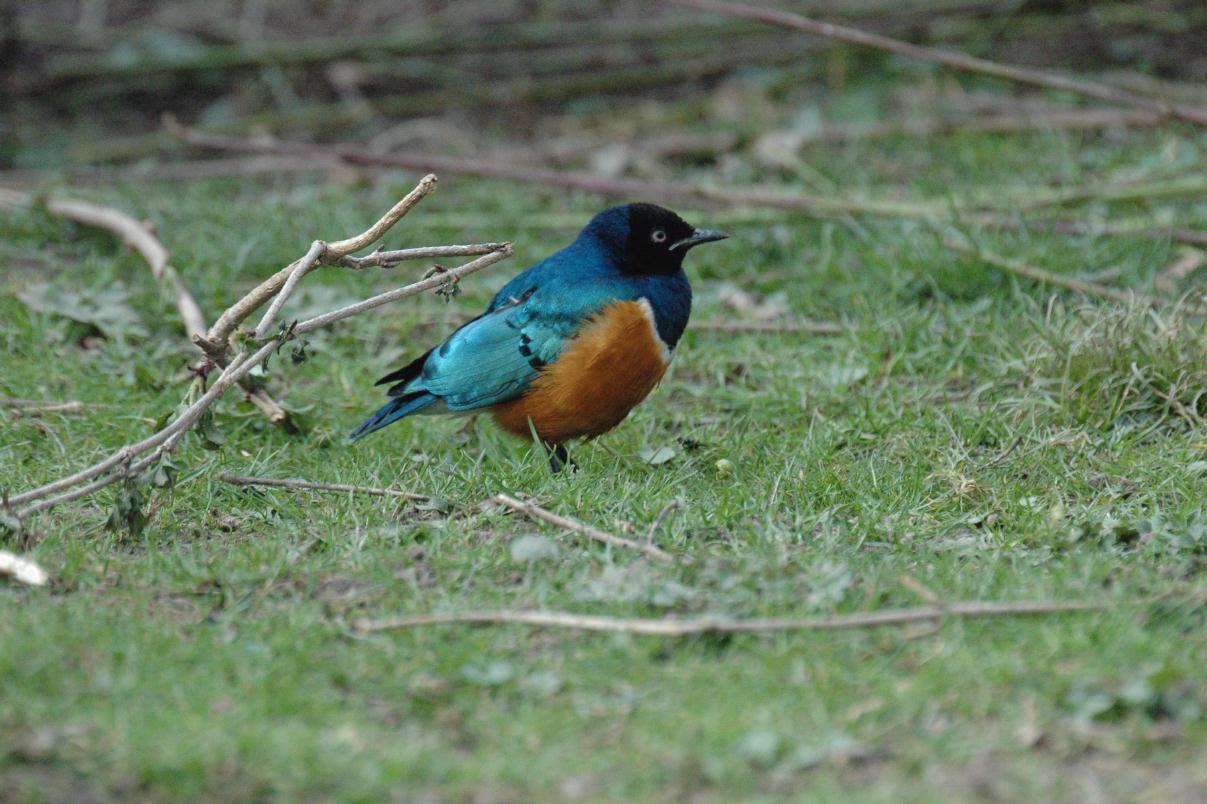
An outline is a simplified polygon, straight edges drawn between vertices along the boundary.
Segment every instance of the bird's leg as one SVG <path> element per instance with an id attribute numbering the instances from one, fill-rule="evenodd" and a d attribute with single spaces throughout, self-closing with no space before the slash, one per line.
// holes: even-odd
<path id="1" fill-rule="evenodd" d="M 550 468 L 553 473 L 559 473 L 568 466 L 575 472 L 579 468 L 575 461 L 569 457 L 568 452 L 563 444 L 557 444 L 545 444 L 549 451 L 549 460 Z"/>

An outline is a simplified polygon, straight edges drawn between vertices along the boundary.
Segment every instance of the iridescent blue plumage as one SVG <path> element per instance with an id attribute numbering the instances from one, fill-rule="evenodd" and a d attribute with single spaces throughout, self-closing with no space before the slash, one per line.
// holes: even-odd
<path id="1" fill-rule="evenodd" d="M 393 384 L 388 393 L 393 399 L 351 434 L 355 439 L 408 415 L 421 412 L 472 411 L 509 401 L 525 393 L 544 366 L 554 363 L 584 324 L 612 302 L 648 299 L 659 338 L 672 350 L 686 327 L 691 307 L 691 289 L 682 267 L 682 256 L 693 244 L 724 236 L 719 233 L 694 229 L 672 213 L 651 205 L 629 205 L 609 208 L 596 216 L 570 245 L 527 269 L 503 286 L 482 315 L 459 328 L 444 342 L 410 364 L 382 379 Z M 648 242 L 652 230 L 662 239 Z"/>

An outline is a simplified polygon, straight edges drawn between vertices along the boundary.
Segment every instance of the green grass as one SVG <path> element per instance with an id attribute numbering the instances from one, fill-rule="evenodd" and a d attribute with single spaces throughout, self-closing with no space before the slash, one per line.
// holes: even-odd
<path id="1" fill-rule="evenodd" d="M 49 591 L 0 587 L 0 792 L 6 800 L 82 798 L 336 799 L 797 798 L 820 800 L 1042 799 L 1192 797 L 1207 784 L 1200 761 L 1207 690 L 1203 560 L 1207 546 L 1207 445 L 1199 418 L 1207 343 L 1197 295 L 1150 313 L 1048 292 L 941 247 L 942 228 L 915 222 L 840 221 L 682 210 L 693 222 L 730 227 L 734 238 L 691 255 L 697 321 L 732 317 L 723 300 L 735 288 L 784 303 L 794 317 L 844 321 L 843 336 L 688 334 L 662 386 L 615 433 L 572 451 L 582 470 L 552 477 L 541 454 L 479 420 L 411 419 L 353 447 L 341 439 L 381 399 L 371 381 L 448 329 L 422 323 L 450 309 L 434 295 L 349 320 L 310 339 L 310 361 L 273 360 L 271 390 L 297 413 L 303 432 L 287 435 L 233 396 L 216 407 L 226 446 L 212 453 L 191 436 L 176 456 L 177 488 L 153 494 L 153 517 L 138 537 L 104 530 L 114 489 L 40 517 L 32 555 L 56 577 Z M 180 400 L 193 354 L 144 266 L 105 237 L 29 211 L 0 219 L 0 395 L 88 402 L 84 414 L 0 419 L 0 486 L 21 490 L 57 477 L 147 433 Z M 316 186 L 303 179 L 112 187 L 81 192 L 153 220 L 209 316 L 258 279 L 302 253 L 309 241 L 357 232 L 410 186 L 403 176 L 372 186 Z M 1180 127 L 1108 136 L 1049 134 L 894 141 L 807 149 L 803 160 L 841 191 L 879 197 L 993 196 L 1001 187 L 1073 187 L 1203 168 L 1207 140 Z M 438 627 L 357 637 L 347 624 L 360 616 L 499 607 L 560 609 L 622 616 L 803 615 L 915 605 L 905 574 L 948 599 L 1093 599 L 1111 603 L 1099 614 L 949 623 L 933 634 L 906 629 L 673 639 L 504 628 Z M 510 274 L 563 244 L 600 199 L 452 177 L 386 240 L 393 246 L 516 239 L 517 258 L 466 281 L 452 309 L 470 316 Z M 986 247 L 1064 273 L 1117 270 L 1120 285 L 1147 291 L 1178 248 L 1162 239 L 1066 237 L 1037 229 L 975 235 Z M 597 547 L 477 503 L 498 491 L 521 492 L 603 529 L 641 535 L 668 500 L 680 501 L 657 535 L 660 546 L 693 560 L 672 568 Z M 234 488 L 216 481 L 220 471 L 402 488 L 443 497 L 447 511 L 362 496 Z M 403 282 L 417 267 L 391 273 L 323 271 L 308 279 L 288 315 L 301 317 Z M 15 294 L 44 281 L 50 298 L 125 288 L 127 308 L 104 333 L 21 303 Z M 1152 218 L 1166 211 L 1184 226 L 1207 226 L 1207 204 L 1136 202 L 1076 207 L 1078 217 Z M 557 542 L 557 555 L 517 562 L 510 546 L 535 533 Z M 741 181 L 800 179 L 749 166 Z M 674 447 L 672 461 L 652 467 L 642 450 Z"/>

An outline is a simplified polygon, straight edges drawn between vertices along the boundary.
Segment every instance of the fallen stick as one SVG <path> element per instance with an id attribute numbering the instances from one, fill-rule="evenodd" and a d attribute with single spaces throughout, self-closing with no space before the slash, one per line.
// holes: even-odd
<path id="1" fill-rule="evenodd" d="M 718 0 L 665 0 L 672 4 L 730 16 L 756 20 L 859 46 L 869 47 L 962 70 L 1088 97 L 1119 105 L 1130 106 L 1160 115 L 1207 126 L 1207 109 L 1184 106 L 1142 95 L 1112 86 L 1019 66 L 999 63 L 958 52 L 926 47 L 851 27 L 818 21 L 792 13 Z"/>
<path id="2" fill-rule="evenodd" d="M 962 133 L 1000 134 L 1007 133 L 1021 133 L 1044 130 L 1084 130 L 1131 127 L 1150 127 L 1160 124 L 1164 118 L 1155 112 L 1126 109 L 1073 109 L 1067 110 L 1002 112 L 989 115 L 956 117 L 934 117 L 884 121 L 867 124 L 825 125 L 814 131 L 803 133 L 799 139 L 800 146 L 815 143 L 836 144 L 901 136 L 930 137 Z"/>
<path id="3" fill-rule="evenodd" d="M 277 350 L 288 338 L 283 334 L 263 345 L 254 353 L 242 352 L 236 355 L 207 392 L 159 432 L 138 443 L 122 448 L 102 461 L 73 475 L 9 498 L 9 507 L 34 500 L 42 500 L 15 512 L 16 519 L 23 520 L 33 514 L 92 493 L 125 477 L 134 475 L 150 466 L 164 453 L 170 451 L 201 416 L 231 385 L 247 375 Z M 305 321 L 291 328 L 288 336 L 300 335 L 394 300 L 412 296 L 435 287 L 451 278 L 455 280 L 508 257 L 511 253 L 511 244 L 504 244 L 506 248 L 479 258 L 445 274 L 439 275 Z M 46 499 L 48 495 L 101 475 L 105 475 L 75 491 Z M 152 455 L 135 463 L 130 463 L 135 456 L 154 448 Z"/>
<path id="4" fill-rule="evenodd" d="M 170 286 L 175 296 L 175 303 L 188 337 L 193 338 L 206 331 L 204 315 L 194 297 L 170 262 L 170 254 L 164 245 L 145 224 L 121 211 L 74 199 L 52 198 L 46 202 L 46 209 L 52 215 L 107 231 L 118 236 L 125 245 L 138 253 L 147 263 L 156 282 Z M 254 404 L 274 423 L 283 424 L 289 420 L 289 413 L 249 377 L 240 383 L 249 400 Z"/>
<path id="5" fill-rule="evenodd" d="M 337 262 L 341 266 L 356 269 L 374 267 L 391 268 L 404 261 L 449 257 L 482 255 L 502 249 L 503 243 L 485 243 L 479 244 L 413 248 L 388 251 L 382 250 L 376 251 L 364 257 L 344 256 Z"/>
<path id="6" fill-rule="evenodd" d="M 1155 286 L 1164 293 L 1173 293 L 1177 288 L 1178 284 L 1199 269 L 1207 260 L 1207 255 L 1203 250 L 1185 245 L 1179 251 L 1178 255 L 1172 262 L 1159 272 L 1155 279 Z"/>
<path id="7" fill-rule="evenodd" d="M 646 539 L 646 543 L 653 543 L 656 534 L 661 524 L 671 511 L 680 507 L 679 500 L 673 499 L 667 503 L 663 507 L 658 513 L 647 530 Z"/>
<path id="8" fill-rule="evenodd" d="M 230 337 L 238 326 L 257 309 L 274 297 L 278 296 L 296 270 L 309 263 L 307 270 L 315 264 L 336 264 L 343 258 L 376 242 L 411 209 L 437 187 L 436 175 L 428 174 L 422 178 L 413 190 L 397 203 L 368 229 L 355 237 L 330 243 L 315 240 L 305 256 L 282 269 L 247 294 L 223 313 L 204 336 L 195 336 L 193 340 L 213 359 L 220 359 L 228 353 Z"/>
<path id="9" fill-rule="evenodd" d="M 158 432 L 147 438 L 118 450 L 107 458 L 79 472 L 17 495 L 8 497 L 8 504 L 12 506 L 44 498 L 55 493 L 100 476 L 123 465 L 129 465 L 136 456 L 161 446 L 177 433 L 187 430 L 204 412 L 236 379 L 236 372 L 251 356 L 263 360 L 273 351 L 266 346 L 261 349 L 262 354 L 249 355 L 246 351 L 236 356 L 205 393 L 171 422 Z M 40 507 L 30 507 L 16 513 L 19 519 L 51 505 Z M 54 505 L 75 498 L 57 497 L 47 501 Z M 102 480 L 113 482 L 119 479 L 116 475 Z M 98 484 L 92 490 L 104 487 Z"/>
<path id="10" fill-rule="evenodd" d="M 969 244 L 946 238 L 941 241 L 944 247 L 957 252 L 975 256 L 987 264 L 1012 274 L 1034 281 L 1089 295 L 1110 299 L 1118 302 L 1129 303 L 1137 300 L 1144 301 L 1149 300 L 1143 294 L 1122 290 L 1059 274 L 987 251 Z"/>
<path id="11" fill-rule="evenodd" d="M 0 182 L 10 186 L 42 186 L 56 178 L 74 184 L 104 184 L 117 181 L 136 182 L 191 182 L 234 177 L 238 178 L 293 173 L 320 173 L 340 166 L 334 162 L 326 164 L 296 157 L 252 156 L 174 162 L 158 164 L 92 165 L 76 165 L 53 169 L 23 168 L 0 171 Z"/>
<path id="12" fill-rule="evenodd" d="M 1040 219 L 1023 221 L 1015 218 L 1008 219 L 989 215 L 976 215 L 973 220 L 980 225 L 1010 230 L 1016 230 L 1028 227 L 1044 229 L 1077 236 L 1130 237 L 1140 237 L 1157 240 L 1169 239 L 1175 242 L 1191 245 L 1207 246 L 1207 231 L 1154 225 L 1136 222 L 1121 224 L 1097 224 L 1077 221 Z"/>
<path id="13" fill-rule="evenodd" d="M 312 243 L 304 257 L 292 265 L 284 283 L 272 300 L 260 322 L 253 330 L 253 336 L 263 340 L 271 333 L 271 327 L 284 304 L 292 294 L 303 276 L 315 267 L 328 246 L 321 241 L 317 240 Z"/>
<path id="14" fill-rule="evenodd" d="M 451 270 L 446 269 L 408 285 L 291 325 L 253 351 L 249 349 L 227 357 L 215 343 L 207 343 L 220 360 L 219 373 L 211 386 L 158 432 L 141 441 L 122 448 L 94 465 L 68 476 L 16 495 L 2 497 L 5 511 L 20 521 L 33 514 L 81 497 L 149 468 L 164 454 L 171 451 L 205 412 L 231 385 L 242 380 L 280 348 L 287 340 L 384 304 L 451 283 L 509 257 L 512 253 L 511 243 L 499 243 L 495 249 Z M 366 231 L 354 237 L 324 245 L 320 252 L 333 265 L 353 251 L 367 247 L 380 238 L 420 199 L 436 186 L 436 177 L 428 175 L 409 194 Z M 229 348 L 230 336 L 241 322 L 280 291 L 299 261 L 294 261 L 231 307 L 216 323 L 228 328 L 221 342 L 223 348 Z"/>
<path id="15" fill-rule="evenodd" d="M 558 612 L 513 610 L 434 613 L 396 617 L 376 620 L 360 619 L 352 627 L 363 633 L 413 628 L 432 625 L 469 624 L 489 625 L 516 624 L 592 631 L 619 632 L 665 636 L 679 636 L 715 633 L 755 633 L 808 630 L 836 630 L 870 628 L 921 622 L 1015 616 L 1028 616 L 1101 610 L 1107 608 L 1105 603 L 1072 601 L 1031 603 L 957 602 L 942 605 L 812 618 L 762 618 L 740 619 L 723 618 L 677 619 L 632 619 Z"/>
<path id="16" fill-rule="evenodd" d="M 547 522 L 572 533 L 579 533 L 590 539 L 612 546 L 638 551 L 659 561 L 670 562 L 675 561 L 671 555 L 651 544 L 642 543 L 614 535 L 566 517 L 554 513 L 533 503 L 520 500 L 505 494 L 495 494 L 492 500 L 517 512 Z"/>
<path id="17" fill-rule="evenodd" d="M 610 178 L 587 173 L 544 169 L 496 161 L 412 153 L 380 154 L 349 148 L 332 147 L 294 142 L 247 140 L 218 135 L 187 128 L 167 117 L 164 124 L 170 133 L 184 143 L 202 148 L 245 153 L 280 154 L 338 161 L 353 165 L 442 172 L 592 192 L 607 196 L 672 200 L 728 206 L 757 206 L 803 213 L 819 217 L 855 214 L 928 220 L 948 217 L 947 203 L 861 200 L 784 193 L 768 190 L 710 186 L 683 182 L 657 182 L 631 178 Z"/>
<path id="18" fill-rule="evenodd" d="M 1028 199 L 1008 199 L 1007 203 L 1020 212 L 1032 211 L 1048 207 L 1072 205 L 1088 201 L 1119 202 L 1146 200 L 1177 199 L 1182 198 L 1198 200 L 1207 194 L 1207 181 L 1201 176 L 1193 174 L 1156 181 L 1135 180 L 1095 187 L 1091 186 L 1037 193 L 1032 192 L 1035 197 Z"/>
<path id="19" fill-rule="evenodd" d="M 219 481 L 238 486 L 261 486 L 291 489 L 316 490 L 363 494 L 377 496 L 386 496 L 422 502 L 430 500 L 431 496 L 384 488 L 355 486 L 346 484 L 318 482 L 290 479 L 281 479 L 241 476 L 224 473 L 218 476 Z"/>
<path id="20" fill-rule="evenodd" d="M 43 402 L 34 400 L 14 399 L 0 397 L 0 408 L 6 408 L 19 415 L 29 415 L 34 416 L 46 413 L 80 413 L 89 407 L 82 402 L 74 400 L 63 402 Z"/>
<path id="21" fill-rule="evenodd" d="M 784 192 L 774 189 L 713 186 L 680 181 L 660 182 L 628 177 L 607 177 L 584 172 L 543 169 L 508 162 L 415 153 L 380 154 L 349 147 L 336 147 L 284 141 L 244 140 L 186 128 L 167 117 L 164 125 L 179 141 L 201 148 L 247 153 L 284 154 L 322 160 L 336 160 L 354 166 L 436 171 L 591 192 L 605 196 L 696 203 L 724 207 L 754 207 L 795 212 L 823 219 L 852 215 L 934 221 L 951 219 L 953 211 L 950 201 L 929 199 L 909 201 L 854 199 Z M 1027 209 L 1070 203 L 1091 198 L 1106 201 L 1133 200 L 1140 197 L 1198 197 L 1207 187 L 1202 178 L 1191 176 L 1142 185 L 1133 182 L 1122 185 L 1057 191 L 1034 189 L 1026 200 Z M 1011 204 L 1018 206 L 1020 199 L 996 199 L 968 202 L 958 208 L 969 215 Z"/>
<path id="22" fill-rule="evenodd" d="M 170 265 L 170 255 L 166 248 L 145 224 L 118 210 L 73 199 L 52 198 L 46 202 L 46 208 L 53 215 L 108 231 L 118 236 L 126 246 L 139 253 L 147 263 L 154 278 L 161 283 L 168 282 L 172 287 L 176 297 L 176 304 L 186 332 L 190 336 L 205 329 L 204 317 L 194 297 Z"/>
<path id="23" fill-rule="evenodd" d="M 79 490 L 41 501 L 15 513 L 18 519 L 86 495 L 146 468 L 164 452 L 172 449 L 212 403 L 232 385 L 273 354 L 287 339 L 284 334 L 269 341 L 253 353 L 243 352 L 237 354 L 206 393 L 159 432 L 142 441 L 119 450 L 104 460 L 71 476 L 11 497 L 9 506 L 38 499 L 123 466 L 128 467 L 107 475 Z M 300 335 L 395 300 L 412 296 L 482 269 L 511 255 L 511 246 L 508 242 L 502 250 L 486 255 L 450 271 L 304 321 L 290 328 L 289 336 Z M 150 458 L 131 465 L 132 458 L 151 449 L 157 450 Z"/>

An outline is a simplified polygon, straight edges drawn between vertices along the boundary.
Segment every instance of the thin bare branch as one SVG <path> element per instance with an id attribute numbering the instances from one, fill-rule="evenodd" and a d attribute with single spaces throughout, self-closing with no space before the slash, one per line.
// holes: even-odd
<path id="1" fill-rule="evenodd" d="M 717 0 L 667 0 L 667 2 L 703 11 L 756 20 L 859 46 L 869 47 L 966 71 L 984 74 L 1012 81 L 1080 95 L 1119 105 L 1129 106 L 1167 117 L 1171 117 L 1201 125 L 1207 125 L 1207 110 L 1179 105 L 1112 86 L 1019 66 L 999 63 L 957 52 L 925 47 L 851 27 L 818 21 L 788 12 Z"/>
<path id="2" fill-rule="evenodd" d="M 657 532 L 664 519 L 668 516 L 671 511 L 681 507 L 678 500 L 673 499 L 665 504 L 652 522 L 646 534 L 646 543 L 652 543 Z"/>
<path id="3" fill-rule="evenodd" d="M 287 154 L 340 160 L 348 164 L 412 170 L 430 170 L 555 187 L 582 190 L 612 197 L 638 197 L 726 207 L 751 207 L 790 211 L 824 219 L 851 215 L 933 221 L 948 220 L 954 215 L 950 199 L 893 200 L 855 199 L 787 192 L 771 188 L 741 188 L 677 182 L 659 182 L 627 177 L 614 178 L 579 172 L 551 170 L 503 162 L 413 153 L 378 154 L 356 149 L 288 142 L 237 139 L 177 126 L 171 130 L 181 141 L 198 147 L 239 152 Z M 1134 200 L 1139 197 L 1191 197 L 1202 194 L 1203 182 L 1198 176 L 1141 185 L 1133 182 L 1125 185 L 1057 191 L 1032 191 L 1026 202 L 1032 206 L 1063 204 L 1086 198 L 1108 201 Z M 974 200 L 956 206 L 967 215 L 1003 205 L 1000 198 Z M 1018 206 L 1018 199 L 1006 199 L 1007 203 Z"/>
<path id="4" fill-rule="evenodd" d="M 330 243 L 324 256 L 324 262 L 336 262 L 341 258 L 367 247 L 378 241 L 421 200 L 436 189 L 438 181 L 436 175 L 428 174 L 421 179 L 417 186 L 368 229 L 360 234 L 350 238 Z"/>
<path id="5" fill-rule="evenodd" d="M 1046 130 L 1080 130 L 1156 126 L 1164 121 L 1163 116 L 1150 111 L 1126 109 L 1090 109 L 1021 110 L 976 116 L 916 118 L 844 125 L 825 125 L 801 134 L 796 141 L 801 145 L 817 142 L 832 144 L 901 136 L 932 137 L 959 132 L 970 133 L 1017 133 Z"/>
<path id="6" fill-rule="evenodd" d="M 517 512 L 533 518 L 545 521 L 572 533 L 579 533 L 590 539 L 616 547 L 639 551 L 652 558 L 668 562 L 675 561 L 671 555 L 651 544 L 645 544 L 611 534 L 552 512 L 533 503 L 519 500 L 506 494 L 495 494 L 492 500 Z"/>
<path id="7" fill-rule="evenodd" d="M 219 316 L 204 337 L 195 336 L 193 340 L 205 353 L 217 362 L 229 351 L 228 338 L 243 321 L 278 292 L 301 261 L 301 258 L 278 271 L 236 302 Z"/>
<path id="8" fill-rule="evenodd" d="M 139 253 L 148 264 L 153 276 L 158 282 L 170 284 L 175 294 L 176 305 L 187 333 L 190 337 L 205 330 L 204 317 L 195 299 L 171 265 L 169 252 L 147 225 L 118 210 L 74 199 L 52 198 L 46 202 L 46 208 L 53 215 L 105 230 L 117 235 L 125 245 Z"/>
<path id="9" fill-rule="evenodd" d="M 272 302 L 254 331 L 254 336 L 263 339 L 270 333 L 271 327 L 284 304 L 293 293 L 302 278 L 317 265 L 327 248 L 327 244 L 320 240 L 316 240 L 311 245 L 309 249 L 302 259 L 293 264 L 292 269 L 283 285 L 277 294 L 273 297 Z"/>
<path id="10" fill-rule="evenodd" d="M 441 172 L 509 180 L 538 185 L 583 190 L 609 196 L 638 197 L 732 206 L 756 206 L 800 212 L 819 217 L 853 214 L 920 219 L 942 218 L 947 214 L 945 205 L 900 201 L 867 201 L 784 193 L 773 190 L 718 187 L 680 182 L 656 182 L 630 178 L 611 178 L 585 173 L 541 169 L 525 165 L 415 153 L 376 154 L 350 148 L 337 148 L 292 142 L 247 140 L 216 135 L 176 125 L 169 130 L 182 141 L 198 147 L 246 153 L 273 153 L 339 160 L 348 164 Z"/>
<path id="11" fill-rule="evenodd" d="M 294 333 L 300 335 L 391 302 L 421 293 L 427 290 L 458 282 L 465 276 L 483 269 L 511 256 L 513 252 L 512 243 L 502 243 L 497 251 L 489 253 L 456 268 L 438 272 L 427 278 L 413 284 L 377 295 L 370 298 L 303 321 L 293 328 Z"/>
<path id="12" fill-rule="evenodd" d="M 173 451 L 179 442 L 188 431 L 189 425 L 177 430 L 147 456 L 124 465 L 112 472 L 103 475 L 92 482 L 56 496 L 45 498 L 17 512 L 16 516 L 19 520 L 23 520 L 34 514 L 92 494 L 127 477 L 135 477 L 156 463 L 166 453 Z"/>
<path id="13" fill-rule="evenodd" d="M 34 400 L 25 400 L 0 397 L 0 408 L 7 408 L 20 415 L 27 415 L 34 416 L 49 413 L 80 413 L 89 407 L 82 402 L 74 400 L 63 402 L 42 402 Z"/>
<path id="14" fill-rule="evenodd" d="M 157 433 L 137 443 L 123 448 L 99 463 L 72 475 L 12 497 L 9 501 L 10 506 L 42 500 L 15 513 L 19 520 L 62 503 L 77 499 L 149 467 L 166 451 L 171 450 L 211 404 L 233 384 L 245 377 L 280 347 L 286 338 L 278 336 L 264 344 L 253 353 L 239 352 L 206 392 L 178 417 Z M 500 250 L 483 256 L 457 268 L 353 305 L 303 321 L 291 329 L 291 333 L 299 335 L 386 303 L 418 294 L 449 281 L 454 281 L 506 258 L 512 253 L 511 243 L 503 243 Z M 55 497 L 49 495 L 91 480 L 87 485 Z M 156 451 L 150 456 L 134 463 L 134 458 L 150 450 Z"/>
<path id="15" fill-rule="evenodd" d="M 355 269 L 360 269 L 370 266 L 392 267 L 402 261 L 441 257 L 492 254 L 503 250 L 505 244 L 491 243 L 460 246 L 428 247 L 389 251 L 379 251 L 362 258 L 347 256 L 340 257 L 336 264 Z M 255 337 L 262 339 L 269 337 L 271 328 L 284 304 L 293 293 L 300 279 L 320 264 L 320 260 L 331 246 L 315 240 L 306 256 L 294 266 L 284 285 L 274 298 L 269 308 L 255 330 Z"/>
<path id="16" fill-rule="evenodd" d="M 305 257 L 282 269 L 261 284 L 225 311 L 214 324 L 205 337 L 193 339 L 212 359 L 227 353 L 230 336 L 241 323 L 257 309 L 277 295 Z M 437 178 L 430 174 L 422 178 L 417 186 L 371 226 L 359 235 L 327 244 L 319 260 L 322 264 L 335 263 L 352 252 L 367 247 L 379 239 L 423 198 L 436 188 Z M 170 130 L 178 131 L 179 127 L 169 123 Z"/>
<path id="17" fill-rule="evenodd" d="M 220 474 L 217 480 L 239 486 L 264 486 L 300 490 L 317 490 L 393 497 L 420 502 L 429 501 L 431 496 L 384 488 L 355 486 L 346 484 L 318 482 L 293 479 L 279 479 Z"/>
<path id="18" fill-rule="evenodd" d="M 51 214 L 111 232 L 119 236 L 125 244 L 138 252 L 148 264 L 155 279 L 162 284 L 170 285 L 175 297 L 175 303 L 187 335 L 195 341 L 204 336 L 206 329 L 205 318 L 195 298 L 170 262 L 170 254 L 160 240 L 145 224 L 118 210 L 72 199 L 51 199 L 45 206 Z M 272 421 L 279 424 L 289 419 L 289 414 L 249 377 L 240 382 L 249 399 Z M 24 199 L 27 204 L 33 200 L 27 194 Z"/>
<path id="19" fill-rule="evenodd" d="M 353 624 L 355 629 L 365 633 L 449 624 L 472 624 L 487 625 L 514 624 L 593 631 L 618 632 L 664 636 L 681 636 L 714 633 L 758 633 L 788 631 L 861 629 L 930 621 L 946 618 L 980 619 L 984 618 L 1030 616 L 1103 610 L 1106 603 L 1072 601 L 1007 603 L 987 602 L 953 602 L 941 608 L 932 606 L 823 617 L 801 618 L 768 618 L 632 619 L 558 612 L 514 610 L 449 612 L 396 617 L 376 620 L 362 619 Z"/>
<path id="20" fill-rule="evenodd" d="M 120 211 L 78 200 L 61 198 L 47 200 L 46 208 L 53 215 L 105 230 L 117 234 L 125 245 L 139 253 L 147 262 L 155 278 L 162 281 L 169 259 L 169 253 L 160 241 L 143 223 Z"/>
<path id="21" fill-rule="evenodd" d="M 1125 303 L 1147 299 L 1144 295 L 1117 289 L 1059 274 L 993 253 L 953 239 L 946 238 L 941 241 L 943 246 L 954 251 L 975 256 L 987 264 L 1021 277 L 1034 281 L 1086 294 Z"/>
<path id="22" fill-rule="evenodd" d="M 988 214 L 975 215 L 971 220 L 982 226 L 1011 230 L 1017 230 L 1025 228 L 1044 229 L 1077 236 L 1126 237 L 1139 237 L 1158 240 L 1169 240 L 1190 245 L 1207 246 L 1207 231 L 1163 226 L 1144 221 L 1108 224 L 1068 220 L 1007 218 Z"/>
<path id="23" fill-rule="evenodd" d="M 1155 279 L 1155 285 L 1161 292 L 1170 293 L 1175 291 L 1180 283 L 1200 268 L 1207 260 L 1207 256 L 1202 249 L 1187 246 L 1181 248 L 1173 262 L 1160 271 Z"/>
<path id="24" fill-rule="evenodd" d="M 500 250 L 503 246 L 502 242 L 478 244 L 412 248 L 389 251 L 376 251 L 364 257 L 344 256 L 337 262 L 340 266 L 355 269 L 360 269 L 379 266 L 385 268 L 393 267 L 402 261 L 432 259 L 447 257 L 472 256 L 486 254 Z"/>
<path id="25" fill-rule="evenodd" d="M 124 447 L 93 466 L 69 476 L 10 498 L 10 504 L 15 505 L 38 499 L 94 478 L 129 462 L 135 457 L 160 445 L 177 432 L 185 430 L 240 376 L 239 371 L 248 360 L 264 360 L 278 345 L 273 343 L 265 346 L 252 356 L 245 352 L 236 356 L 206 392 L 179 416 L 160 431 L 137 443 Z"/>

